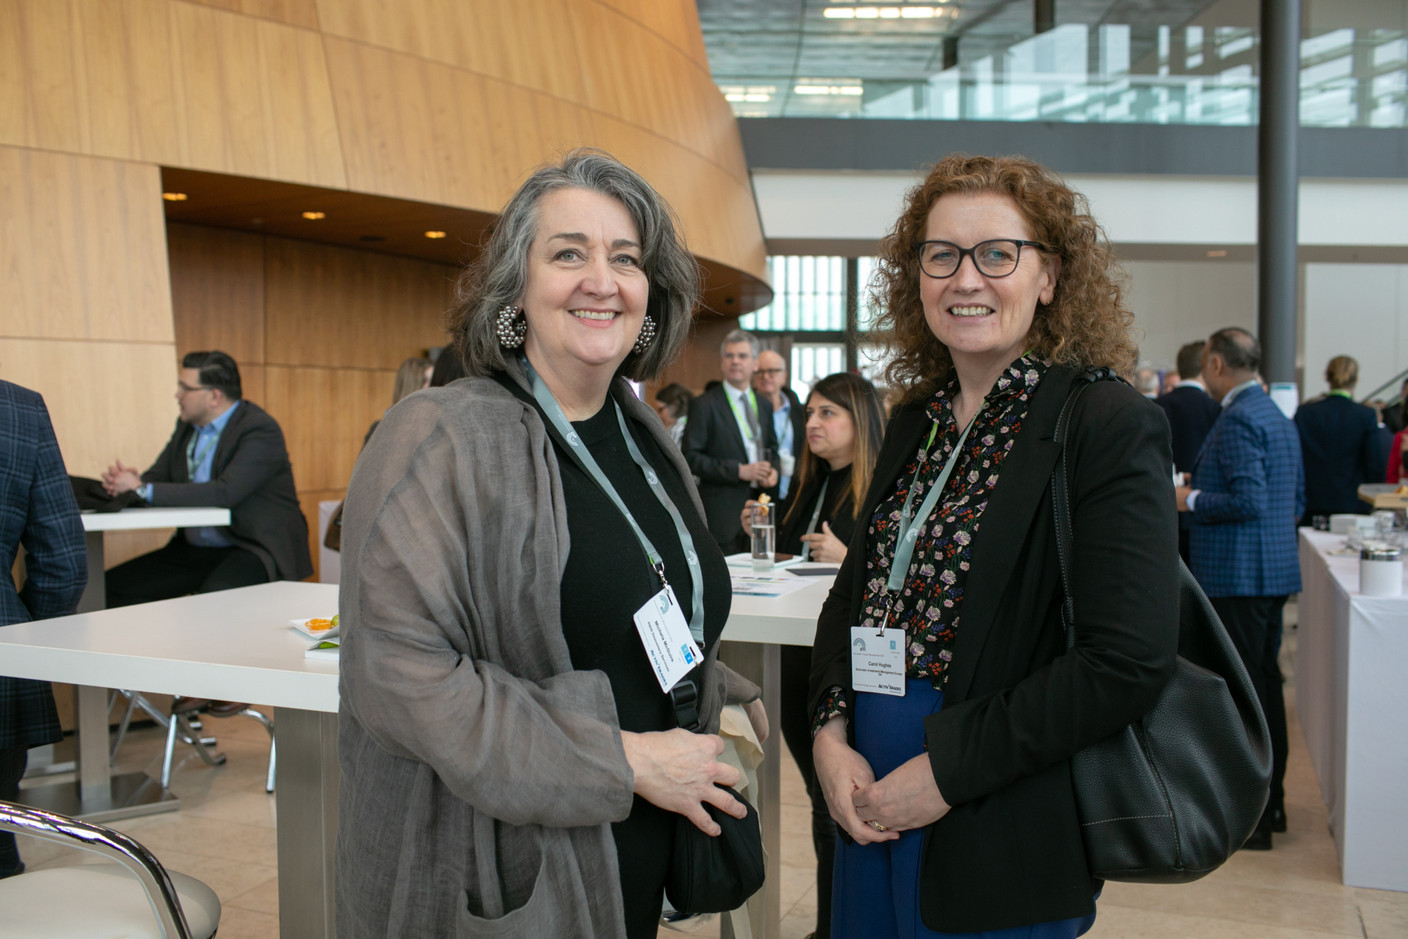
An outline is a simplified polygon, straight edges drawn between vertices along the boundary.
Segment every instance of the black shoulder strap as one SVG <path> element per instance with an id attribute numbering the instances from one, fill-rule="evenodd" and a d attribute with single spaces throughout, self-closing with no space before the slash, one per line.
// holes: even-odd
<path id="1" fill-rule="evenodd" d="M 1062 616 L 1068 650 L 1075 645 L 1075 622 L 1071 578 L 1071 559 L 1073 536 L 1069 499 L 1066 438 L 1070 416 L 1077 399 L 1086 388 L 1099 381 L 1123 381 L 1111 367 L 1090 367 L 1077 374 L 1057 421 L 1054 439 L 1060 450 L 1051 480 L 1053 511 L 1057 540 L 1057 550 L 1063 591 Z"/>

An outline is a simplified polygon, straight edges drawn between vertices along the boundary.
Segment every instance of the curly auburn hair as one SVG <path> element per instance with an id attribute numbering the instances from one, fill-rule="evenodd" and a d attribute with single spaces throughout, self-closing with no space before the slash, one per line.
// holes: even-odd
<path id="1" fill-rule="evenodd" d="M 1137 348 L 1129 333 L 1135 317 L 1123 302 L 1123 271 L 1082 195 L 1069 188 L 1053 171 L 1025 158 L 954 154 L 936 164 L 924 181 L 907 192 L 903 213 L 882 243 L 877 270 L 870 290 L 873 304 L 881 311 L 875 322 L 879 336 L 896 354 L 885 373 L 889 383 L 907 388 L 907 400 L 925 398 L 947 380 L 953 362 L 948 350 L 929 329 L 922 306 L 917 245 L 924 239 L 929 213 L 938 198 L 951 193 L 975 194 L 991 192 L 1009 196 L 1029 226 L 1045 257 L 1060 259 L 1052 303 L 1037 305 L 1026 348 L 1055 363 L 1076 366 L 1108 366 L 1127 374 L 1136 362 Z"/>

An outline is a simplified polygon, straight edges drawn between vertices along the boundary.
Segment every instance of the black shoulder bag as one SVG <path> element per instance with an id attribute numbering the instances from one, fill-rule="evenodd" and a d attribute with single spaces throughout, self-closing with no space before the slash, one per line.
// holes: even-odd
<path id="1" fill-rule="evenodd" d="M 717 838 L 707 835 L 682 814 L 676 817 L 672 857 L 665 884 L 665 895 L 676 910 L 687 913 L 729 912 L 740 907 L 764 884 L 765 870 L 759 818 L 756 809 L 742 796 L 730 787 L 723 787 L 748 808 L 746 817 L 740 820 L 707 803 L 704 807 L 723 830 Z M 693 733 L 701 730 L 697 707 L 698 691 L 692 676 L 679 681 L 669 694 L 680 726 Z"/>
<path id="2" fill-rule="evenodd" d="M 1258 823 L 1268 798 L 1271 752 L 1267 726 L 1244 665 L 1202 589 L 1180 559 L 1179 654 L 1174 674 L 1149 713 L 1114 735 L 1076 753 L 1069 761 L 1090 874 L 1107 880 L 1160 883 L 1192 882 L 1214 870 L 1242 845 Z M 1073 404 L 1087 385 L 1116 377 L 1110 369 L 1090 369 L 1078 378 L 1059 416 L 1055 438 L 1062 451 L 1052 477 L 1052 494 L 1064 599 L 1062 614 L 1068 649 L 1075 645 L 1077 622 L 1071 594 L 1072 534 L 1065 437 Z"/>

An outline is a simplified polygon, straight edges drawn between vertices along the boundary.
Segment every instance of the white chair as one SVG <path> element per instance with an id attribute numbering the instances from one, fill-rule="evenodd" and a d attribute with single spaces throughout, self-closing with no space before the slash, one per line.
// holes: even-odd
<path id="1" fill-rule="evenodd" d="M 8 939 L 142 937 L 157 939 L 210 939 L 218 927 L 221 909 L 218 897 L 207 885 L 182 873 L 168 872 L 148 850 L 126 834 L 104 827 L 0 800 L 0 829 L 94 852 L 112 859 L 110 863 L 69 866 L 30 871 L 0 881 L 0 933 Z"/>

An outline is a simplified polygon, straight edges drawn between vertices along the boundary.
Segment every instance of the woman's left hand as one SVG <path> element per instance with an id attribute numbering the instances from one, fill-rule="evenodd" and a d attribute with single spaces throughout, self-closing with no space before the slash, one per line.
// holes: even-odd
<path id="1" fill-rule="evenodd" d="M 833 534 L 828 522 L 822 521 L 822 532 L 803 535 L 801 539 L 804 543 L 811 543 L 810 560 L 817 562 L 838 564 L 844 561 L 847 551 L 847 545 Z"/>
<path id="2" fill-rule="evenodd" d="M 853 804 L 861 817 L 890 830 L 902 831 L 921 828 L 942 818 L 951 809 L 939 791 L 928 756 L 922 753 L 902 764 L 887 776 L 855 791 L 852 795 Z"/>

